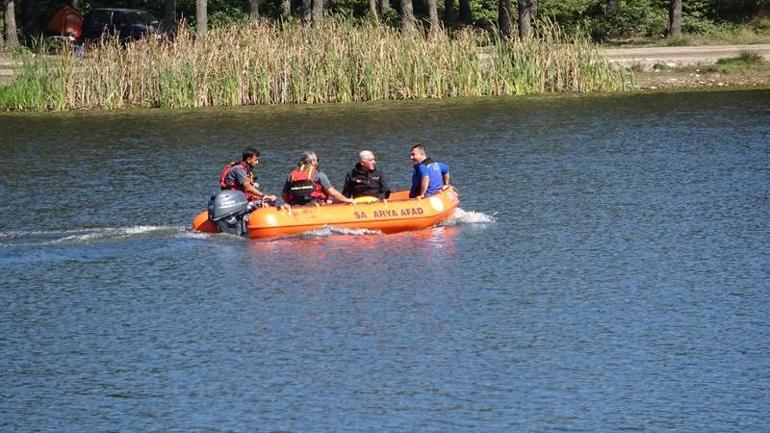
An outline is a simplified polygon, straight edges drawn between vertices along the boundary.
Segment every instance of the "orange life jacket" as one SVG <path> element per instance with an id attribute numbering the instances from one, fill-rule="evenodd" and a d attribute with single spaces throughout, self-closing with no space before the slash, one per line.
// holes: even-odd
<path id="1" fill-rule="evenodd" d="M 288 202 L 298 204 L 305 204 L 317 201 L 325 202 L 329 197 L 320 182 L 315 181 L 316 171 L 312 164 L 308 166 L 301 166 L 291 171 L 289 178 L 289 184 L 284 199 Z"/>
<path id="2" fill-rule="evenodd" d="M 244 193 L 249 201 L 259 200 L 260 198 L 245 190 L 242 185 L 227 182 L 227 176 L 232 169 L 236 166 L 241 165 L 247 174 L 249 182 L 253 184 L 254 182 L 253 174 L 249 165 L 244 161 L 239 162 L 230 162 L 223 168 L 220 174 L 220 179 L 219 183 L 222 190 L 238 190 L 244 192 Z"/>

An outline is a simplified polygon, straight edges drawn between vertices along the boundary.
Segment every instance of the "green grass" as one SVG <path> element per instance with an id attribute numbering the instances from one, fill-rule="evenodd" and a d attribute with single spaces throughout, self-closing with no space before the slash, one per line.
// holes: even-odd
<path id="1" fill-rule="evenodd" d="M 762 56 L 757 53 L 750 50 L 743 50 L 738 57 L 719 59 L 716 64 L 709 68 L 709 70 L 728 74 L 733 74 L 741 72 L 760 71 L 770 71 L 770 62 L 766 61 Z"/>
<path id="2" fill-rule="evenodd" d="M 737 57 L 733 58 L 719 59 L 716 63 L 720 65 L 733 64 L 747 66 L 760 66 L 766 63 L 763 57 L 759 54 L 750 50 L 742 50 Z"/>

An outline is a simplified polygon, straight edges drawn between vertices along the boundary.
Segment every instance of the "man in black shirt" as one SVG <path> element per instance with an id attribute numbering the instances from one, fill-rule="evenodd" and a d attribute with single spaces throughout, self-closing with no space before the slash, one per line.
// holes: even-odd
<path id="1" fill-rule="evenodd" d="M 377 170 L 375 158 L 371 151 L 365 150 L 359 153 L 359 161 L 355 166 L 351 172 L 346 175 L 343 191 L 343 195 L 347 197 L 354 198 L 365 196 L 375 197 L 379 199 L 389 198 L 391 191 L 381 173 Z"/>

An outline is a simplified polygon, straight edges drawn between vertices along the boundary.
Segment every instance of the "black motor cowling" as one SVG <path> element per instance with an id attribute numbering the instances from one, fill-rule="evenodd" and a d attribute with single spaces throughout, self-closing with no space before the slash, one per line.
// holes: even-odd
<path id="1" fill-rule="evenodd" d="M 247 230 L 248 215 L 254 208 L 247 199 L 243 192 L 234 190 L 223 190 L 212 196 L 208 204 L 208 213 L 211 220 L 222 232 L 242 236 L 247 236 Z"/>

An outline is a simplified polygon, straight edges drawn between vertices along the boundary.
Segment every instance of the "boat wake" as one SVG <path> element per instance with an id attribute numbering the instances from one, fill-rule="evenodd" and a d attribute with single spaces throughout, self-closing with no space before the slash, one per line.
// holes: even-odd
<path id="1" fill-rule="evenodd" d="M 159 236 L 170 235 L 175 236 L 179 235 L 197 237 L 205 237 L 206 234 L 190 232 L 186 227 L 178 226 L 134 226 L 130 227 L 104 228 L 64 230 L 22 231 L 14 231 L 0 232 L 0 247 L 10 248 L 15 247 L 85 244 L 103 242 L 142 236 Z"/>
<path id="2" fill-rule="evenodd" d="M 105 228 L 62 230 L 18 231 L 0 231 L 0 248 L 32 247 L 62 245 L 81 245 L 127 239 L 146 236 L 158 237 L 171 236 L 169 237 L 206 238 L 217 235 L 192 231 L 183 226 L 163 226 L 141 225 L 140 226 Z M 335 236 L 364 236 L 381 235 L 382 231 L 366 229 L 353 229 L 330 227 L 324 227 L 300 234 L 299 238 L 310 239 L 323 238 Z M 458 207 L 453 217 L 440 223 L 438 227 L 452 227 L 463 224 L 483 224 L 496 222 L 494 216 L 474 211 L 464 211 Z"/>
<path id="3" fill-rule="evenodd" d="M 352 229 L 332 227 L 327 227 L 329 226 L 302 233 L 295 236 L 305 239 L 325 238 L 335 236 L 365 236 L 380 235 L 383 233 L 379 230 L 361 229 Z M 494 216 L 474 211 L 467 211 L 457 208 L 453 217 L 439 223 L 437 227 L 454 227 L 459 225 L 476 224 L 484 224 L 496 222 Z"/>
<path id="4" fill-rule="evenodd" d="M 458 207 L 455 211 L 454 216 L 440 223 L 439 226 L 447 227 L 451 227 L 463 224 L 484 224 L 496 222 L 494 215 L 488 215 L 482 212 L 470 211 L 466 211 Z"/>
<path id="5" fill-rule="evenodd" d="M 299 235 L 301 237 L 307 239 L 323 238 L 337 235 L 352 236 L 360 236 L 379 235 L 383 233 L 377 230 L 361 229 L 352 229 L 332 227 L 324 227 L 318 229 L 306 232 Z"/>

